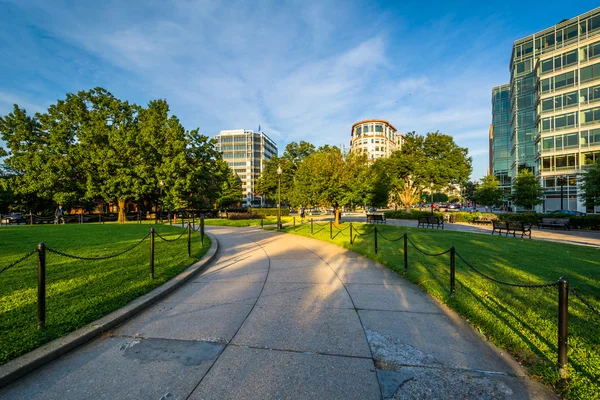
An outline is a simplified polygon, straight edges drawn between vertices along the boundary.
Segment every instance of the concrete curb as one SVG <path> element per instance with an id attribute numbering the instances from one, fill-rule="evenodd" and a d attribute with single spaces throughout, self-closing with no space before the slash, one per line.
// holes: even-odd
<path id="1" fill-rule="evenodd" d="M 207 252 L 201 259 L 167 282 L 148 293 L 134 300 L 125 306 L 63 337 L 54 340 L 34 350 L 0 366 L 0 388 L 6 386 L 21 377 L 100 335 L 127 320 L 177 289 L 204 269 L 214 258 L 218 249 L 218 243 L 215 235 L 205 234 L 211 238 L 211 246 Z"/>

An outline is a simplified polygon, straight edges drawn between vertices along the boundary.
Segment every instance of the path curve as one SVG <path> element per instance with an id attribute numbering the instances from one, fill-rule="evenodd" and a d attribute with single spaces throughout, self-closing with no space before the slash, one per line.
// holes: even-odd
<path id="1" fill-rule="evenodd" d="M 556 398 L 546 387 L 527 378 L 522 368 L 513 360 L 488 343 L 462 319 L 392 271 L 354 252 L 314 239 L 250 228 L 216 228 L 208 228 L 218 239 L 220 247 L 215 260 L 203 273 L 154 306 L 110 332 L 1 390 L 0 399 L 122 399 L 336 399 L 429 398 Z"/>

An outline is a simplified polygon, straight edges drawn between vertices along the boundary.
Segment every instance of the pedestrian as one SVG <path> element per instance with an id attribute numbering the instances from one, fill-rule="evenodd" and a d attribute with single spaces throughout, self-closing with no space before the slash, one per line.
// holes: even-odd
<path id="1" fill-rule="evenodd" d="M 64 224 L 65 222 L 63 216 L 63 210 L 62 205 L 59 205 L 55 212 L 55 224 L 59 224 L 60 223 Z"/>
<path id="2" fill-rule="evenodd" d="M 305 216 L 305 210 L 303 206 L 301 206 L 299 212 L 300 210 L 300 215 L 301 221 L 303 221 Z"/>
<path id="3" fill-rule="evenodd" d="M 486 204 L 485 208 L 485 212 L 487 213 L 489 209 L 489 208 Z"/>

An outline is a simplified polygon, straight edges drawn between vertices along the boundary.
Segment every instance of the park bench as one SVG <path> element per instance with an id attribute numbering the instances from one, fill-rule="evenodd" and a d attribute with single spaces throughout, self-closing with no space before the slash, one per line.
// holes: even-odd
<path id="1" fill-rule="evenodd" d="M 475 218 L 473 222 L 475 224 L 491 224 L 492 222 L 493 221 L 497 219 L 497 217 L 496 216 L 484 215 L 480 215 Z"/>
<path id="2" fill-rule="evenodd" d="M 435 227 L 439 229 L 441 227 L 442 231 L 444 228 L 444 222 L 443 218 L 439 218 L 434 216 L 428 216 L 426 217 L 419 217 L 418 220 L 418 227 L 429 227 L 433 228 Z"/>
<path id="3" fill-rule="evenodd" d="M 513 233 L 513 237 L 516 237 L 516 232 L 521 232 L 521 238 L 523 238 L 525 234 L 526 235 L 531 239 L 531 225 L 523 223 L 522 221 L 511 221 L 507 222 L 507 231 L 506 236 L 508 236 L 508 234 L 512 232 Z"/>
<path id="4" fill-rule="evenodd" d="M 554 229 L 560 228 L 570 230 L 569 219 L 565 218 L 543 218 L 537 223 L 538 228 L 547 227 Z"/>
<path id="5" fill-rule="evenodd" d="M 508 229 L 507 222 L 503 221 L 499 221 L 495 219 L 491 221 L 493 226 L 492 236 L 497 230 L 499 233 L 499 235 L 501 235 L 503 230 L 506 230 L 508 234 Z"/>
<path id="6" fill-rule="evenodd" d="M 381 214 L 366 214 L 367 222 L 368 223 L 381 223 L 386 224 L 386 222 L 385 215 Z"/>

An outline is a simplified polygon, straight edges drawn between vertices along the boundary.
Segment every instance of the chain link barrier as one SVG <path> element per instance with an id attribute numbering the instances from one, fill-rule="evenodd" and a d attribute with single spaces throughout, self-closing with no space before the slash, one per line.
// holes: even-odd
<path id="1" fill-rule="evenodd" d="M 321 224 L 318 223 L 313 221 L 313 224 L 317 226 L 324 227 L 325 227 L 329 225 L 329 223 Z"/>
<path id="2" fill-rule="evenodd" d="M 0 274 L 1 274 L 7 270 L 17 265 L 25 260 L 37 252 L 37 249 L 35 249 L 25 255 L 19 259 L 13 262 L 0 270 Z"/>
<path id="3" fill-rule="evenodd" d="M 391 242 L 395 242 L 403 239 L 404 237 L 404 235 L 403 235 L 396 239 L 391 239 L 387 238 L 379 231 L 378 230 L 378 235 L 385 240 Z"/>
<path id="4" fill-rule="evenodd" d="M 369 235 L 373 232 L 375 228 L 374 228 L 367 232 L 361 233 L 358 229 L 354 228 L 354 231 L 358 232 L 357 233 L 357 235 L 364 236 Z"/>
<path id="5" fill-rule="evenodd" d="M 491 281 L 504 285 L 513 287 L 528 288 L 541 288 L 557 286 L 559 285 L 559 281 L 552 282 L 540 284 L 519 284 L 502 281 L 495 278 L 489 276 L 480 271 L 474 267 L 469 263 L 457 252 L 455 252 L 456 256 L 462 260 L 468 267 L 481 276 Z"/>
<path id="6" fill-rule="evenodd" d="M 179 237 L 178 237 L 174 239 L 167 239 L 165 238 L 157 232 L 155 230 L 155 234 L 162 240 L 166 242 L 174 242 L 180 239 L 187 231 L 188 230 L 184 230 Z"/>
<path id="7" fill-rule="evenodd" d="M 590 310 L 597 316 L 600 317 L 600 311 L 595 309 L 592 305 L 581 296 L 574 288 L 570 287 L 569 289 L 573 295 L 577 298 Z"/>
<path id="8" fill-rule="evenodd" d="M 69 258 L 88 261 L 100 260 L 104 260 L 114 258 L 126 253 L 132 250 L 137 247 L 143 242 L 150 236 L 150 231 L 145 237 L 135 244 L 124 250 L 110 255 L 105 256 L 93 257 L 86 257 L 78 256 L 59 251 L 48 247 L 45 249 L 49 252 Z"/>
<path id="9" fill-rule="evenodd" d="M 334 228 L 341 232 L 348 230 L 350 227 L 350 225 L 349 225 L 345 228 L 343 229 L 339 229 L 337 226 L 333 225 L 333 229 Z"/>
<path id="10" fill-rule="evenodd" d="M 427 256 L 440 256 L 448 253 L 452 250 L 449 249 L 445 251 L 438 253 L 429 253 L 422 250 L 417 246 L 414 243 L 410 238 L 410 237 L 407 236 L 407 239 L 410 244 L 418 251 L 423 254 Z"/>

